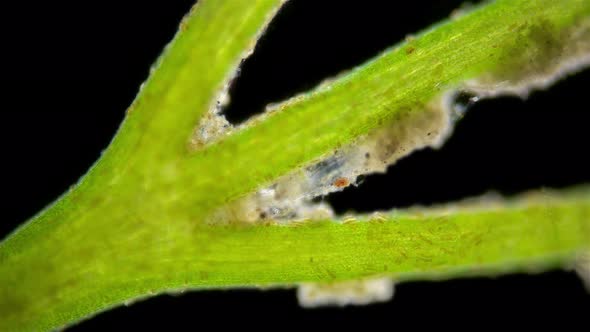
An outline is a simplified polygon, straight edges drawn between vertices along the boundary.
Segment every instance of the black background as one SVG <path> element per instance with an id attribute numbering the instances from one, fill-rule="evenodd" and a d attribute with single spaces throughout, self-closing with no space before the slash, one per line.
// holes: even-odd
<path id="1" fill-rule="evenodd" d="M 193 0 L 149 2 L 113 1 L 62 3 L 25 1 L 1 8 L 0 106 L 2 218 L 0 224 L 0 238 L 49 203 L 81 177 L 109 143 L 155 58 L 173 35 L 180 20 L 192 4 Z M 72 331 L 165 328 L 194 330 L 207 324 L 223 328 L 311 328 L 315 326 L 370 328 L 377 325 L 394 328 L 434 325 L 441 329 L 526 326 L 530 327 L 553 326 L 586 328 L 590 299 L 574 273 L 554 272 L 535 276 L 517 275 L 494 279 L 480 278 L 442 282 L 417 282 L 400 285 L 392 302 L 359 308 L 308 310 L 299 309 L 292 290 L 258 291 L 211 291 L 159 297 L 104 313 L 74 327 Z M 388 174 L 370 176 L 359 186 L 325 198 L 341 213 L 348 210 L 365 211 L 449 201 L 493 191 L 509 195 L 539 187 L 558 188 L 590 181 L 590 162 L 587 155 L 589 113 L 586 99 L 590 76 L 590 69 L 558 84 L 548 91 L 535 93 L 526 101 L 508 97 L 475 104 L 456 128 L 456 132 L 443 149 L 419 151 L 390 168 Z M 226 116 L 236 123 L 263 109 L 264 105 L 312 88 L 320 81 L 366 60 L 407 36 L 449 15 L 462 1 L 416 1 L 402 5 L 387 1 L 315 1 L 293 0 L 282 10 L 260 42 L 231 91 L 232 101 Z"/>

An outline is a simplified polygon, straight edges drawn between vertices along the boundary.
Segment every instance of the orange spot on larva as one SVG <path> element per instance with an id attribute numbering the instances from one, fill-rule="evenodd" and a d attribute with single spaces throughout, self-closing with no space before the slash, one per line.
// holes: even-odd
<path id="1" fill-rule="evenodd" d="M 349 183 L 350 183 L 348 179 L 343 177 L 340 177 L 334 181 L 333 185 L 339 188 L 345 187 L 349 185 Z"/>

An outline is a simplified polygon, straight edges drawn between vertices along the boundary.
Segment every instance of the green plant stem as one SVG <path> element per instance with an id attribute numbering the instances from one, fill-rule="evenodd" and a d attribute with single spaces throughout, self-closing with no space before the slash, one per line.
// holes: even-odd
<path id="1" fill-rule="evenodd" d="M 8 329 L 44 330 L 75 321 L 129 300 L 166 291 L 220 287 L 290 285 L 304 281 L 328 282 L 384 275 L 400 280 L 411 280 L 476 275 L 489 275 L 518 271 L 541 271 L 545 269 L 568 266 L 580 251 L 588 248 L 590 241 L 590 190 L 583 189 L 559 195 L 552 194 L 495 205 L 478 204 L 430 211 L 393 212 L 379 216 L 369 216 L 346 222 L 318 221 L 282 226 L 255 226 L 249 225 L 209 226 L 183 221 L 170 226 L 159 224 L 159 236 L 144 228 L 131 229 L 123 223 L 110 238 L 104 238 L 100 246 L 87 235 L 77 235 L 77 248 L 64 248 L 43 262 L 35 261 L 36 271 L 30 272 L 31 260 L 8 261 L 10 271 L 3 270 L 3 281 L 2 295 L 3 325 Z"/>
<path id="2" fill-rule="evenodd" d="M 497 1 L 454 21 L 445 22 L 396 47 L 341 78 L 282 106 L 279 110 L 260 119 L 206 147 L 191 152 L 188 142 L 199 120 L 213 104 L 218 93 L 282 2 L 262 1 L 203 0 L 188 17 L 136 99 L 111 146 L 80 183 L 49 208 L 18 229 L 0 244 L 0 330 L 44 330 L 58 328 L 132 299 L 177 289 L 258 285 L 287 285 L 305 281 L 323 282 L 389 274 L 399 280 L 561 266 L 590 244 L 589 216 L 590 200 L 586 190 L 489 208 L 450 212 L 392 213 L 383 220 L 368 220 L 344 224 L 332 221 L 313 221 L 298 226 L 250 225 L 209 226 L 202 222 L 212 211 L 321 158 L 380 127 L 403 118 L 404 113 L 423 111 L 424 105 L 444 91 L 483 74 L 513 70 L 532 60 L 544 61 L 545 44 L 567 34 L 586 20 L 590 12 L 590 0 L 544 1 Z M 527 49 L 526 59 L 514 50 Z M 541 36 L 530 34 L 541 29 Z"/>

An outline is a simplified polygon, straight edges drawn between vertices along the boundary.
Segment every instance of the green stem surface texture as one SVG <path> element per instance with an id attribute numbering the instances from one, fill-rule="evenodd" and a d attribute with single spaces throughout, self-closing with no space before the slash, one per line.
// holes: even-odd
<path id="1" fill-rule="evenodd" d="M 263 116 L 208 145 L 193 149 L 189 142 L 200 120 L 208 111 L 283 1 L 201 0 L 182 23 L 178 33 L 162 55 L 131 107 L 113 142 L 85 177 L 60 199 L 19 228 L 0 243 L 0 331 L 48 330 L 63 327 L 124 302 L 151 295 L 174 290 L 265 285 L 293 285 L 300 282 L 327 282 L 385 275 L 400 280 L 487 274 L 562 267 L 570 263 L 578 252 L 590 246 L 590 189 L 582 188 L 493 203 L 465 204 L 447 208 L 387 212 L 382 216 L 359 216 L 356 221 L 318 220 L 281 225 L 275 223 L 211 225 L 203 222 L 213 211 L 351 144 L 364 135 L 403 118 L 407 113 L 424 111 L 424 106 L 442 93 L 467 81 L 487 74 L 515 72 L 530 62 L 546 62 L 548 43 L 556 44 L 589 20 L 590 0 L 496 1 L 428 29 L 334 81 L 281 105 L 276 111 Z"/>

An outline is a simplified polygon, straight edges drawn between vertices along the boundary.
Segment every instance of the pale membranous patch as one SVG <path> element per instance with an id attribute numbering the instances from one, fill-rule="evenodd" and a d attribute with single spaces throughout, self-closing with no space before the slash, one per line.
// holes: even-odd
<path id="1" fill-rule="evenodd" d="M 269 220 L 280 223 L 286 223 L 311 219 L 324 219 L 333 217 L 332 209 L 324 203 L 312 203 L 313 198 L 342 190 L 350 185 L 354 185 L 360 175 L 378 172 L 385 172 L 388 166 L 415 150 L 427 147 L 439 147 L 451 131 L 452 123 L 455 118 L 451 104 L 453 95 L 449 93 L 429 104 L 405 113 L 396 120 L 360 139 L 356 143 L 335 152 L 328 157 L 280 179 L 271 185 L 218 210 L 209 221 L 213 223 L 244 222 L 251 223 Z"/>
<path id="2" fill-rule="evenodd" d="M 301 284 L 297 291 L 298 302 L 303 307 L 311 308 L 324 306 L 366 305 L 371 303 L 388 301 L 393 297 L 394 291 L 394 284 L 392 280 L 387 278 L 379 278 L 375 279 L 369 279 L 330 283 L 309 283 Z"/>
<path id="3" fill-rule="evenodd" d="M 481 97 L 493 97 L 501 95 L 515 95 L 526 98 L 532 90 L 546 89 L 557 81 L 590 65 L 590 20 L 586 19 L 574 28 L 557 33 L 549 21 L 542 21 L 533 23 L 525 22 L 511 27 L 519 38 L 507 49 L 503 51 L 503 60 L 506 64 L 499 70 L 492 72 L 470 81 L 465 84 L 465 89 L 470 91 Z"/>
<path id="4" fill-rule="evenodd" d="M 224 135 L 229 134 L 233 128 L 233 127 L 227 120 L 225 116 L 221 113 L 224 107 L 228 105 L 230 99 L 228 91 L 230 85 L 228 82 L 216 99 L 215 104 L 210 108 L 208 112 L 204 114 L 192 137 L 191 136 L 190 144 L 191 148 L 195 149 L 206 145 L 218 139 Z"/>

